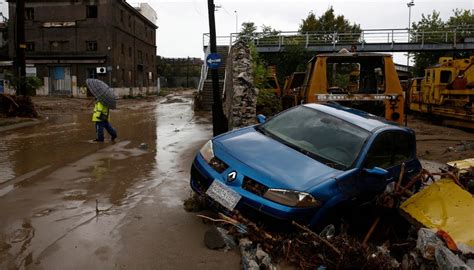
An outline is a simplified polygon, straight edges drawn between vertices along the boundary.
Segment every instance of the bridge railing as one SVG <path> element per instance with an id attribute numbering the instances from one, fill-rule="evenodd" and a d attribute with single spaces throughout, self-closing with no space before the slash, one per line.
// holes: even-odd
<path id="1" fill-rule="evenodd" d="M 387 44 L 403 43 L 407 44 L 412 43 L 420 44 L 437 43 L 444 43 L 456 45 L 456 43 L 463 42 L 465 37 L 474 37 L 474 26 L 470 26 L 444 29 L 439 31 L 416 31 L 405 29 L 368 29 L 357 32 L 311 32 L 303 33 L 292 31 L 279 32 L 276 34 L 270 35 L 266 33 L 255 33 L 251 36 L 245 37 L 240 36 L 237 32 L 226 37 L 222 36 L 217 37 L 217 41 L 218 45 L 227 45 L 232 44 L 240 38 L 246 38 L 252 40 L 257 47 L 281 47 L 289 45 L 297 45 L 307 47 L 322 45 L 353 44 Z M 209 34 L 204 34 L 203 43 L 205 48 L 209 40 Z"/>

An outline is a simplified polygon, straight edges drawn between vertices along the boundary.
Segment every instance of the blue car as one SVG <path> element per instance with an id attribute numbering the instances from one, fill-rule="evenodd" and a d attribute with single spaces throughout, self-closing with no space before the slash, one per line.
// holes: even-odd
<path id="1" fill-rule="evenodd" d="M 410 129 L 364 112 L 334 104 L 305 104 L 285 111 L 260 124 L 236 130 L 217 136 L 206 143 L 197 154 L 192 166 L 190 183 L 193 190 L 208 197 L 221 208 L 226 211 L 238 210 L 258 218 L 282 221 L 296 221 L 315 228 L 336 213 L 340 206 L 351 204 L 356 201 L 373 200 L 377 194 L 383 193 L 388 183 L 398 180 L 402 163 L 405 163 L 404 178 L 408 179 L 421 171 L 421 165 L 416 156 L 416 141 L 414 132 Z"/>

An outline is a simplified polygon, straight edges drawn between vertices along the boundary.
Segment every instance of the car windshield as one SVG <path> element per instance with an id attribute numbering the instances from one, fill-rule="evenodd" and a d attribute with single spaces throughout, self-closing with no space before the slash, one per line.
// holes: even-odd
<path id="1" fill-rule="evenodd" d="M 320 111 L 302 106 L 300 106 L 278 115 L 262 125 L 258 126 L 258 130 L 264 134 L 277 140 L 329 166 L 339 169 L 346 169 L 352 166 L 366 140 L 370 133 L 363 129 L 341 119 Z"/>

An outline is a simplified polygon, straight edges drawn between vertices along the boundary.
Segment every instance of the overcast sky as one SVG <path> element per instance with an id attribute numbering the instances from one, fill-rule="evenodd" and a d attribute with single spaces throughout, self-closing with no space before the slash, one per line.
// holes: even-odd
<path id="1" fill-rule="evenodd" d="M 332 5 L 336 14 L 343 15 L 352 23 L 360 24 L 361 29 L 407 28 L 408 24 L 408 8 L 406 4 L 410 0 L 380 0 L 362 1 L 334 0 L 330 1 L 322 0 L 214 0 L 216 5 L 222 6 L 215 12 L 216 20 L 216 30 L 218 36 L 226 36 L 236 31 L 236 16 L 240 27 L 241 22 L 254 22 L 259 28 L 263 25 L 267 25 L 281 31 L 296 31 L 303 18 L 312 10 L 318 17 Z M 196 57 L 203 58 L 202 43 L 202 34 L 209 32 L 207 0 L 127 0 L 132 4 L 140 2 L 145 2 L 152 6 L 158 14 L 157 47 L 157 54 L 166 57 Z M 440 11 L 442 20 L 446 20 L 453 14 L 452 10 L 456 8 L 474 10 L 474 0 L 415 0 L 415 4 L 412 8 L 411 17 L 412 22 L 420 19 L 422 14 L 431 14 L 432 10 Z M 5 0 L 0 0 L 0 10 L 6 15 L 7 5 Z"/>
<path id="2" fill-rule="evenodd" d="M 216 5 L 222 6 L 215 14 L 216 18 L 216 30 L 218 36 L 227 36 L 235 31 L 236 21 L 236 10 L 238 19 L 239 29 L 242 22 L 254 22 L 259 28 L 263 25 L 267 25 L 282 31 L 296 31 L 303 18 L 312 10 L 318 17 L 332 5 L 336 14 L 344 15 L 351 23 L 359 23 L 362 29 L 403 28 L 408 27 L 408 8 L 406 4 L 410 0 L 380 0 L 364 1 L 334 0 L 330 1 L 320 0 L 214 0 Z M 206 0 L 148 0 L 148 3 L 158 12 L 157 49 L 158 55 L 169 57 L 183 57 L 188 56 L 203 57 L 202 46 L 202 33 L 209 32 L 207 2 Z M 411 21 L 418 21 L 422 14 L 429 14 L 434 10 L 440 11 L 442 20 L 446 20 L 453 14 L 452 10 L 456 8 L 467 9 L 474 9 L 474 0 L 416 0 L 411 12 Z M 396 62 L 400 62 L 400 57 L 395 57 Z"/>

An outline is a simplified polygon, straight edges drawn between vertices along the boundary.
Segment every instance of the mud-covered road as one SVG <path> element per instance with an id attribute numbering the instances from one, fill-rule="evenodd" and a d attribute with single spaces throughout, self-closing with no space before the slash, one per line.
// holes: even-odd
<path id="1" fill-rule="evenodd" d="M 88 110 L 72 110 L 52 111 L 44 123 L 19 129 L 2 132 L 0 138 L 0 269 L 230 269 L 238 269 L 240 258 L 236 252 L 209 251 L 203 244 L 203 235 L 207 228 L 199 219 L 183 210 L 182 201 L 190 195 L 189 180 L 189 170 L 194 154 L 211 135 L 212 131 L 209 117 L 195 114 L 192 109 L 192 92 L 183 92 L 155 101 L 138 103 L 112 111 L 112 124 L 118 130 L 119 138 L 117 142 L 93 143 L 94 129 Z"/>

